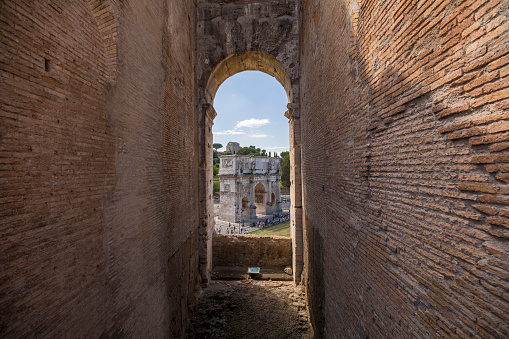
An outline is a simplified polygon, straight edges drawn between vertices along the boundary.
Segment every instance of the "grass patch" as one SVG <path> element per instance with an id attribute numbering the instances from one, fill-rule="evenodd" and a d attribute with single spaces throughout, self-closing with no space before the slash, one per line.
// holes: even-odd
<path id="1" fill-rule="evenodd" d="M 290 237 L 290 221 L 287 221 L 282 223 L 268 227 L 267 227 L 263 229 L 252 232 L 250 234 L 264 235 L 275 236 L 281 236 Z"/>

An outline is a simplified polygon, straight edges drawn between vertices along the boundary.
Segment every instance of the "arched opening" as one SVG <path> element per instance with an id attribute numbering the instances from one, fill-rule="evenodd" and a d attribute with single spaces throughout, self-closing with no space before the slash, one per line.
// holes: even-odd
<path id="1" fill-rule="evenodd" d="M 217 113 L 213 105 L 218 89 L 225 80 L 238 73 L 245 71 L 260 71 L 274 77 L 283 87 L 286 94 L 288 110 L 283 114 L 289 121 L 290 161 L 291 167 L 290 174 L 292 186 L 290 190 L 292 205 L 290 209 L 291 219 L 291 228 L 294 281 L 300 281 L 303 259 L 303 247 L 300 164 L 300 131 L 298 97 L 299 88 L 298 79 L 291 80 L 284 66 L 274 57 L 262 52 L 254 51 L 247 51 L 234 54 L 226 58 L 214 67 L 207 80 L 205 86 L 200 89 L 201 115 L 200 160 L 203 165 L 200 177 L 200 181 L 205 190 L 201 191 L 200 226 L 203 236 L 200 244 L 201 248 L 200 271 L 205 282 L 208 278 L 211 269 L 212 241 L 210 236 L 214 231 L 214 207 L 212 198 L 213 194 L 213 141 L 212 129 Z M 266 187 L 258 185 L 258 191 L 253 188 L 249 196 L 247 209 L 242 207 L 244 203 L 243 198 L 234 200 L 235 208 L 231 208 L 233 221 L 239 222 L 244 217 L 248 218 L 267 213 L 270 206 L 274 206 L 280 198 L 280 192 L 275 193 L 274 203 L 271 197 L 273 186 L 269 180 Z M 232 171 L 236 171 L 238 166 L 242 166 L 242 171 L 256 173 L 256 168 L 245 167 L 240 159 L 232 159 Z M 239 192 L 245 188 L 242 182 L 235 185 L 230 185 L 230 189 Z M 271 213 L 275 208 L 270 208 Z"/>
<path id="2" fill-rule="evenodd" d="M 226 58 L 216 66 L 209 77 L 205 91 L 205 97 L 206 103 L 213 105 L 216 94 L 221 84 L 230 77 L 238 73 L 245 71 L 260 71 L 274 77 L 283 87 L 287 94 L 288 102 L 291 103 L 293 98 L 293 93 L 291 81 L 283 65 L 275 58 L 265 53 L 257 51 L 247 51 L 231 55 Z"/>
<path id="3" fill-rule="evenodd" d="M 241 222 L 243 222 L 248 219 L 249 207 L 248 198 L 246 197 L 245 196 L 242 200 L 242 208 L 241 210 L 242 218 Z"/>
<path id="4" fill-rule="evenodd" d="M 266 207 L 266 201 L 265 199 L 266 195 L 266 191 L 264 186 L 262 183 L 258 183 L 255 187 L 255 203 L 257 214 L 258 215 L 263 214 L 267 214 Z"/>

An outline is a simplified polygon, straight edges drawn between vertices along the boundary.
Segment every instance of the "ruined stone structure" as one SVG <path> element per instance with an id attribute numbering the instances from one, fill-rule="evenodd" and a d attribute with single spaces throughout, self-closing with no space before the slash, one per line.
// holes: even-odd
<path id="1" fill-rule="evenodd" d="M 281 171 L 279 158 L 252 156 L 220 156 L 219 176 L 220 182 L 220 202 L 219 219 L 224 221 L 237 223 L 247 221 L 261 215 L 273 215 L 282 212 L 280 187 L 281 183 Z"/>
<path id="2" fill-rule="evenodd" d="M 226 147 L 226 152 L 230 152 L 232 154 L 236 154 L 236 153 L 240 148 L 240 144 L 236 142 L 229 142 Z"/>
<path id="3" fill-rule="evenodd" d="M 207 284 L 212 262 L 212 133 L 214 95 L 225 78 L 245 70 L 259 70 L 274 76 L 286 90 L 290 125 L 292 252 L 295 281 L 305 283 L 312 323 L 316 337 L 388 338 L 483 337 L 503 338 L 509 336 L 509 18 L 509 0 L 256 0 L 87 0 L 0 1 L 0 337 L 182 337 L 200 284 Z"/>

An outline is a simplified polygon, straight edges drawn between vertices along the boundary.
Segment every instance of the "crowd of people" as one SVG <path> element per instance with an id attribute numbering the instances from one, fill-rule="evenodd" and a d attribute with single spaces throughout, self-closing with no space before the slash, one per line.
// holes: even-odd
<path id="1" fill-rule="evenodd" d="M 290 219 L 290 213 L 283 213 L 275 215 L 270 218 L 261 219 L 246 226 L 243 222 L 242 225 L 237 225 L 229 223 L 228 226 L 224 226 L 225 230 L 226 230 L 226 234 L 249 234 L 249 228 L 263 228 L 271 226 L 291 220 Z M 223 226 L 219 226 L 217 229 L 218 234 L 221 234 L 223 231 Z"/>
<path id="2" fill-rule="evenodd" d="M 231 223 L 227 226 L 225 226 L 226 230 L 226 234 L 248 234 L 249 232 L 245 227 L 245 226 L 243 223 L 242 226 L 231 225 Z M 218 234 L 221 234 L 222 232 L 222 226 L 218 226 L 220 227 L 217 229 Z"/>
<path id="3" fill-rule="evenodd" d="M 288 213 L 284 213 L 282 214 L 274 215 L 272 218 L 262 219 L 252 223 L 250 227 L 255 227 L 264 228 L 270 226 L 276 225 L 276 224 L 285 222 L 289 220 L 290 220 L 290 214 Z"/>

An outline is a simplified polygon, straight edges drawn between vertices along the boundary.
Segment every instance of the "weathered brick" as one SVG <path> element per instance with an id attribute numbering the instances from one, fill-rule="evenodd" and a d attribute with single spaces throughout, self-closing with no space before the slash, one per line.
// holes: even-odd
<path id="1" fill-rule="evenodd" d="M 473 125 L 479 125 L 497 121 L 501 120 L 505 120 L 509 119 L 509 113 L 498 113 L 494 114 L 484 114 L 479 118 L 477 118 L 471 121 Z"/>
<path id="2" fill-rule="evenodd" d="M 448 134 L 448 138 L 452 140 L 464 138 L 468 138 L 474 136 L 478 136 L 486 133 L 486 129 L 484 128 L 479 127 L 475 127 L 473 128 L 459 131 Z"/>
<path id="3" fill-rule="evenodd" d="M 509 162 L 509 154 L 490 154 L 486 155 L 482 155 L 474 156 L 471 158 L 471 162 L 477 164 L 499 163 L 502 162 Z"/>
<path id="4" fill-rule="evenodd" d="M 461 190 L 472 191 L 488 193 L 495 193 L 497 192 L 496 188 L 492 185 L 491 184 L 475 183 L 460 183 L 456 186 Z"/>
<path id="5" fill-rule="evenodd" d="M 507 174 L 500 174 L 495 176 L 496 179 L 502 181 L 506 183 L 509 183 L 509 175 Z"/>
<path id="6" fill-rule="evenodd" d="M 500 122 L 494 123 L 488 126 L 487 128 L 487 132 L 490 133 L 495 133 L 509 130 L 509 121 L 502 121 Z"/>
<path id="7" fill-rule="evenodd" d="M 505 79 L 492 83 L 487 84 L 483 86 L 483 93 L 489 94 L 490 93 L 498 91 L 505 88 L 509 87 L 509 79 Z"/>
<path id="8" fill-rule="evenodd" d="M 485 165 L 485 167 L 486 171 L 490 173 L 494 173 L 499 171 L 499 165 Z"/>
<path id="9" fill-rule="evenodd" d="M 505 255 L 507 252 L 508 248 L 500 243 L 501 242 L 495 241 L 488 241 L 484 242 L 482 246 L 484 247 L 489 254 L 494 255 Z"/>
<path id="10" fill-rule="evenodd" d="M 247 50 L 265 53 L 282 62 L 281 74 L 287 71 L 291 104 L 300 105 L 293 123 L 296 161 L 292 192 L 303 190 L 304 248 L 297 256 L 305 261 L 303 279 L 309 292 L 308 305 L 317 338 L 345 334 L 355 337 L 398 338 L 435 336 L 450 337 L 507 337 L 508 284 L 505 263 L 508 215 L 507 159 L 509 94 L 507 90 L 509 38 L 506 0 L 424 1 L 300 1 L 274 0 L 204 1 L 91 1 L 87 2 L 43 1 L 6 1 L 1 4 L 0 104 L 1 108 L 0 205 L 3 258 L 1 306 L 2 322 L 0 336 L 17 337 L 110 337 L 182 337 L 187 321 L 187 310 L 193 302 L 205 260 L 198 240 L 206 238 L 207 192 L 197 181 L 208 163 L 199 146 L 204 131 L 196 105 L 205 102 L 203 91 L 215 66 L 225 58 Z M 242 62 L 229 64 L 229 76 L 246 66 Z M 240 58 L 254 69 L 266 67 L 249 59 Z M 289 36 L 298 38 L 290 45 L 284 43 Z"/>
<path id="11" fill-rule="evenodd" d="M 489 82 L 491 82 L 499 78 L 499 72 L 494 72 L 482 75 L 482 76 L 474 78 L 473 80 L 464 85 L 464 89 L 465 91 L 469 91 L 475 88 L 483 85 Z"/>
<path id="12" fill-rule="evenodd" d="M 493 135 L 478 137 L 474 137 L 468 140 L 471 145 L 478 145 L 495 143 L 509 140 L 509 133 L 503 133 L 499 134 Z"/>
<path id="13" fill-rule="evenodd" d="M 447 133 L 449 132 L 467 128 L 471 126 L 472 126 L 472 121 L 464 121 L 464 122 L 446 125 L 446 126 L 440 128 L 439 131 L 441 133 Z"/>
<path id="14" fill-rule="evenodd" d="M 503 226 L 504 227 L 509 228 L 509 220 L 508 218 L 498 217 L 486 217 L 486 222 L 499 226 Z"/>
<path id="15" fill-rule="evenodd" d="M 472 205 L 472 207 L 484 213 L 492 215 L 496 215 L 498 212 L 498 210 L 488 205 Z"/>
<path id="16" fill-rule="evenodd" d="M 467 111 L 469 110 L 470 106 L 468 103 L 462 105 L 450 108 L 448 108 L 440 112 L 437 116 L 438 119 L 442 119 L 449 116 Z"/>
<path id="17" fill-rule="evenodd" d="M 489 151 L 492 152 L 497 152 L 505 150 L 509 148 L 509 143 L 507 142 L 503 142 L 505 143 L 494 144 L 496 145 L 490 145 L 488 148 Z"/>
<path id="18" fill-rule="evenodd" d="M 498 91 L 484 96 L 472 102 L 471 105 L 475 108 L 483 105 L 505 99 L 509 96 L 509 89 L 505 89 Z"/>
<path id="19" fill-rule="evenodd" d="M 509 205 L 509 199 L 503 197 L 492 195 L 481 195 L 483 196 L 479 196 L 477 199 L 479 202 L 488 203 L 498 204 Z"/>

